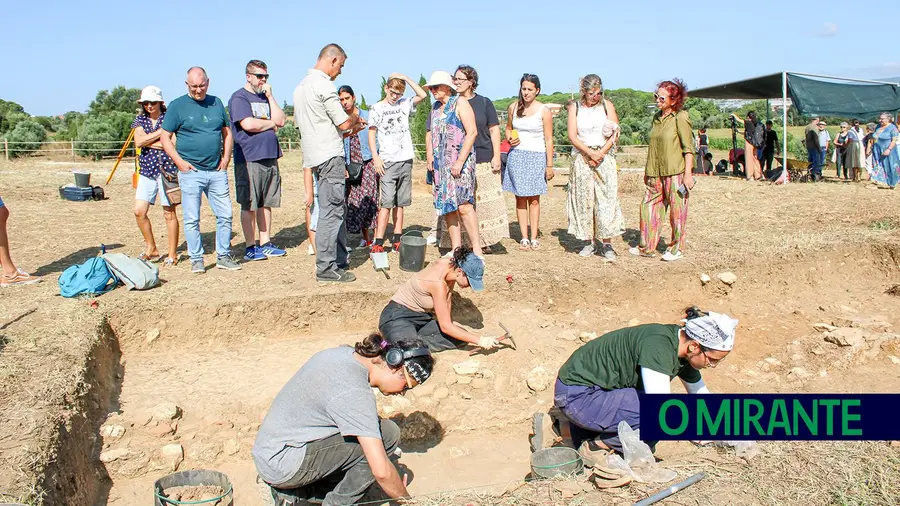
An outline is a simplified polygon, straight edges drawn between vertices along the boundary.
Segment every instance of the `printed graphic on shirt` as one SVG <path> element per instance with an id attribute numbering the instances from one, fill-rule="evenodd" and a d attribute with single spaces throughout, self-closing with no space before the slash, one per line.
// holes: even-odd
<path id="1" fill-rule="evenodd" d="M 370 127 L 376 129 L 380 155 L 385 162 L 396 162 L 408 160 L 413 158 L 413 148 L 409 125 L 409 117 L 413 109 L 412 99 L 408 98 L 403 98 L 393 105 L 389 104 L 385 101 L 375 104 L 370 112 Z"/>
<path id="2" fill-rule="evenodd" d="M 253 117 L 259 119 L 271 119 L 270 114 L 270 107 L 268 103 L 256 102 L 251 102 L 250 104 Z"/>

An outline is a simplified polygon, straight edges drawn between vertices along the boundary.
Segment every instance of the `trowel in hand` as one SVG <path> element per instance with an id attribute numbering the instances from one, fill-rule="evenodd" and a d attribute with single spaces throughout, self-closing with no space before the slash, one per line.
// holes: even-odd
<path id="1" fill-rule="evenodd" d="M 388 252 L 378 252 L 376 253 L 371 253 L 369 254 L 371 261 L 372 259 L 373 266 L 376 271 L 381 271 L 389 280 L 390 277 L 387 271 L 389 268 Z"/>

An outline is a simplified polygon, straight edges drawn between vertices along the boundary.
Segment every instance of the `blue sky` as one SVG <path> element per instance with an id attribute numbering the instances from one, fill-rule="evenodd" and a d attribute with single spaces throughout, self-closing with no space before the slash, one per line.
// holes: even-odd
<path id="1" fill-rule="evenodd" d="M 584 73 L 598 73 L 608 88 L 628 87 L 650 91 L 658 80 L 679 76 L 694 88 L 785 70 L 871 78 L 900 75 L 900 53 L 871 51 L 865 39 L 875 37 L 888 19 L 900 20 L 900 9 L 887 3 L 865 4 L 822 0 L 814 2 L 774 1 L 732 2 L 648 1 L 603 2 L 579 0 L 558 3 L 533 0 L 503 1 L 414 2 L 399 0 L 384 2 L 300 2 L 223 0 L 216 2 L 139 2 L 98 0 L 83 2 L 55 1 L 6 2 L 0 44 L 7 56 L 4 76 L 0 81 L 0 98 L 17 102 L 33 115 L 61 114 L 69 110 L 84 111 L 98 90 L 121 85 L 140 88 L 152 84 L 162 87 L 167 102 L 185 92 L 184 73 L 192 65 L 204 65 L 211 78 L 210 92 L 225 99 L 244 83 L 243 67 L 250 58 L 266 60 L 277 99 L 291 101 L 291 95 L 324 44 L 337 41 L 350 55 L 337 84 L 350 84 L 371 103 L 379 98 L 380 76 L 396 71 L 415 77 L 440 69 L 451 71 L 461 62 L 475 66 L 481 74 L 479 92 L 493 99 L 515 95 L 522 72 L 539 74 L 545 92 L 568 91 Z M 750 29 L 757 35 L 753 48 L 747 42 Z"/>

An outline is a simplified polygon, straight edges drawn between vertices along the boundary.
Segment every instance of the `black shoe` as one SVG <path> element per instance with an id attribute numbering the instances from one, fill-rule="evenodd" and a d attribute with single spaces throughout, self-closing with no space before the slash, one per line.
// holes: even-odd
<path id="1" fill-rule="evenodd" d="M 356 280 L 356 276 L 353 274 L 344 270 L 339 270 L 335 271 L 331 271 L 322 275 L 317 275 L 317 281 L 324 282 L 338 282 L 342 283 L 347 282 L 351 282 Z"/>

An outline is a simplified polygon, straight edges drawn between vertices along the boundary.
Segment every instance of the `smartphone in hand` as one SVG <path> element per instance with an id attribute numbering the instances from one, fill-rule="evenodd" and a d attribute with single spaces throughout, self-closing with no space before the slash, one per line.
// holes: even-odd
<path id="1" fill-rule="evenodd" d="M 687 197 L 689 193 L 689 191 L 686 185 L 682 184 L 677 188 L 677 193 L 683 198 Z"/>

